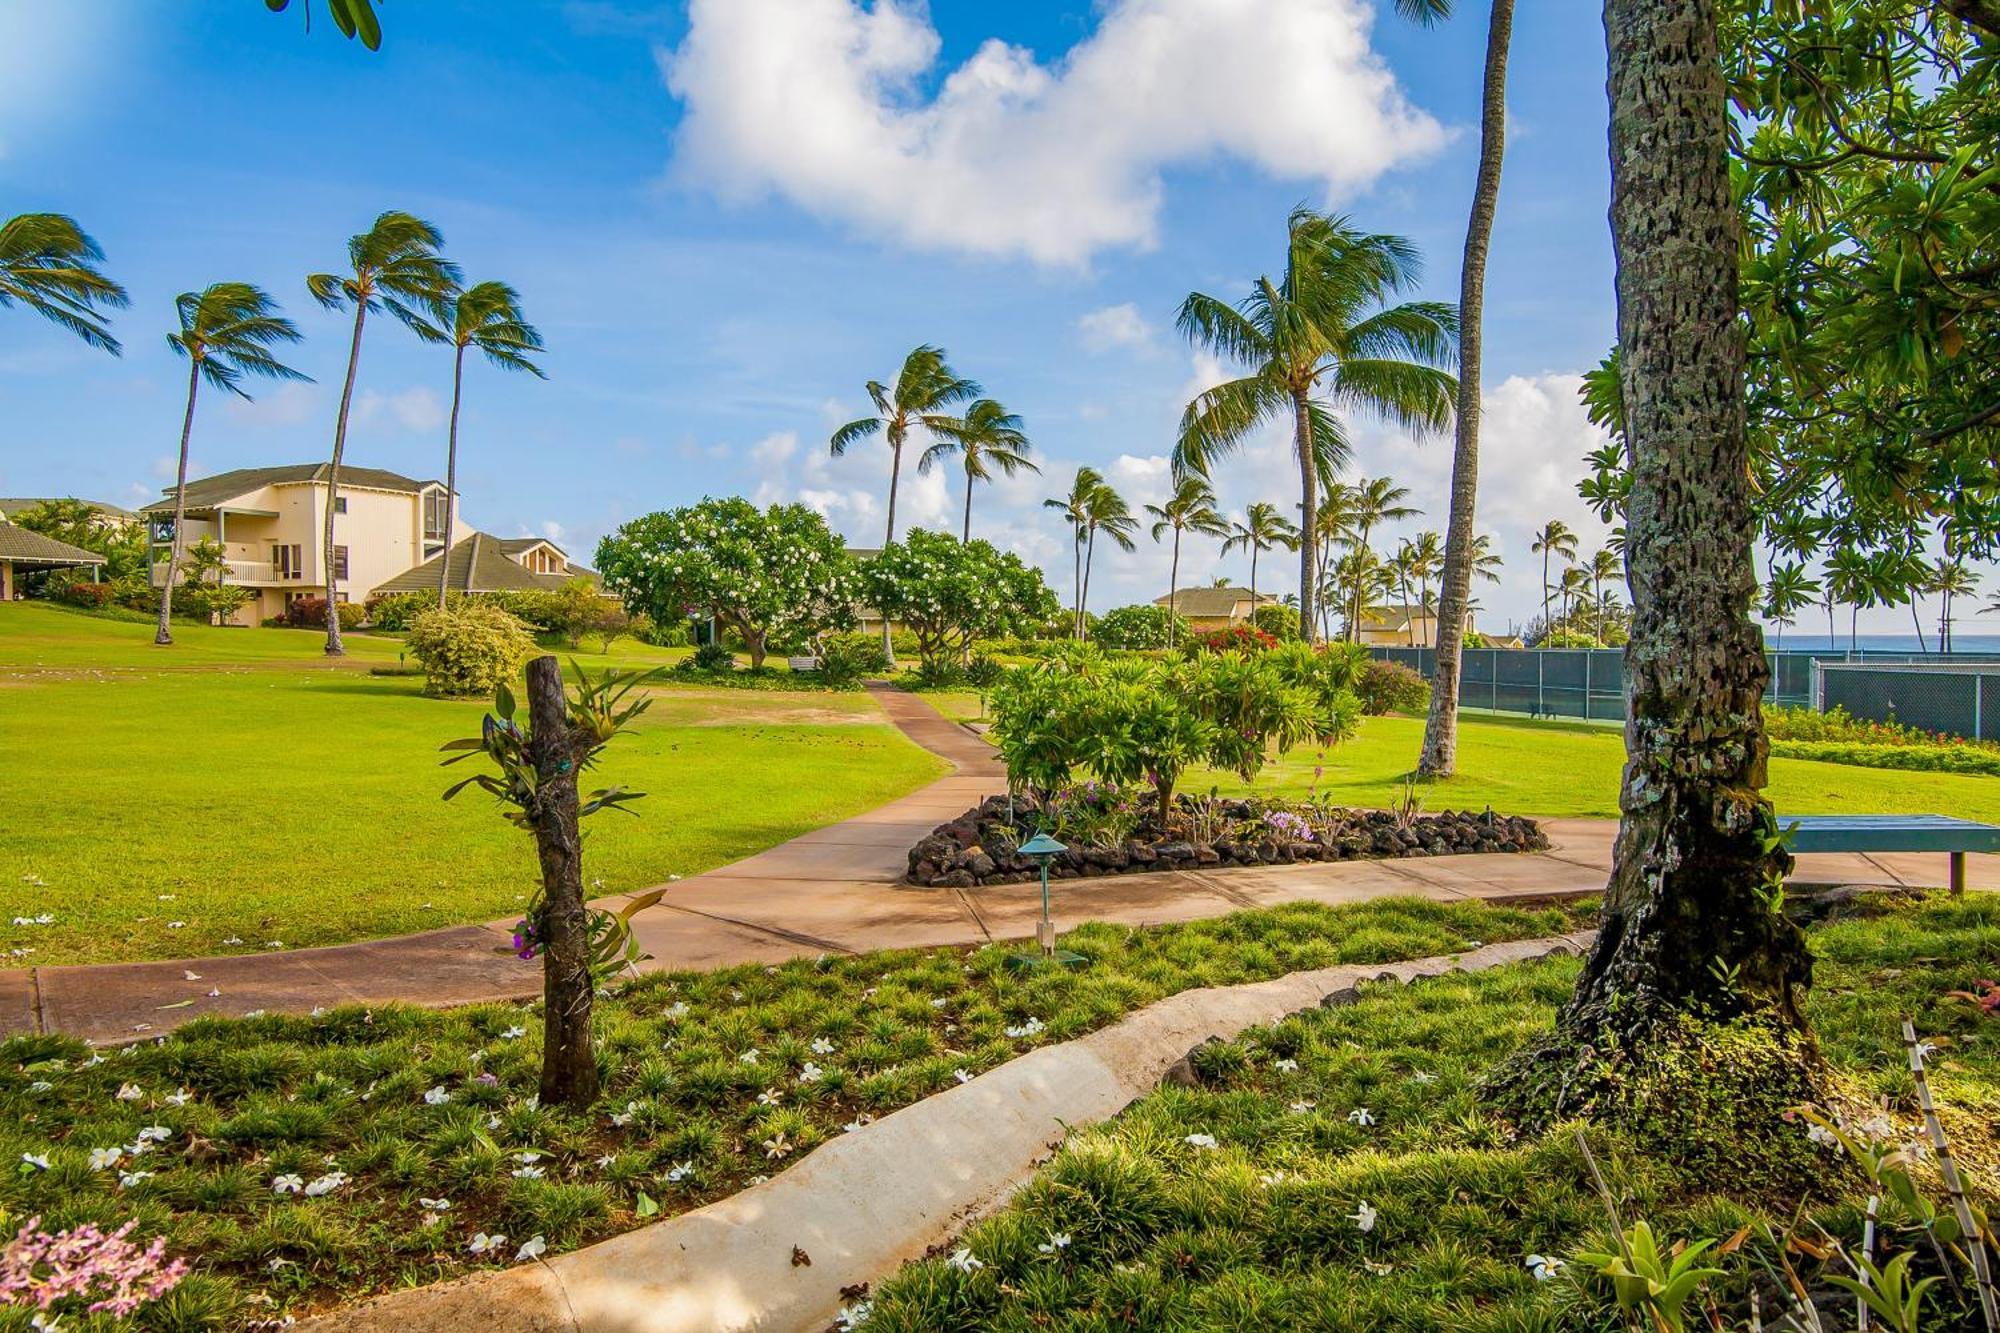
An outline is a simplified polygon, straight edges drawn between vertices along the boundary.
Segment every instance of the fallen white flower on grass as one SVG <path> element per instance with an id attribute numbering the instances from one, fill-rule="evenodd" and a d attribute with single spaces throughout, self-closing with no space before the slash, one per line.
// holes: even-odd
<path id="1" fill-rule="evenodd" d="M 442 1105 L 450 1102 L 452 1094 L 442 1084 L 431 1088 L 423 1094 L 422 1099 L 428 1105 Z"/>
<path id="2" fill-rule="evenodd" d="M 499 1035 L 501 1040 L 515 1040 L 525 1036 L 526 1030 L 524 1026 L 517 1025 L 508 1028 Z"/>
<path id="3" fill-rule="evenodd" d="M 1309 1100 L 1299 1100 L 1291 1103 L 1289 1109 L 1296 1114 L 1306 1114 L 1316 1109 L 1316 1102 Z"/>
<path id="4" fill-rule="evenodd" d="M 304 1187 L 301 1175 L 288 1173 L 277 1176 L 271 1181 L 271 1187 L 274 1194 L 298 1194 Z"/>
<path id="5" fill-rule="evenodd" d="M 795 1146 L 789 1142 L 784 1132 L 782 1130 L 772 1138 L 761 1142 L 766 1151 L 767 1159 L 781 1159 L 791 1154 Z"/>
<path id="6" fill-rule="evenodd" d="M 1409 1077 L 1411 1082 L 1426 1085 L 1436 1082 L 1438 1076 L 1433 1072 L 1419 1070 L 1412 1073 Z"/>
<path id="7" fill-rule="evenodd" d="M 48 1157 L 44 1154 L 38 1154 L 22 1153 L 20 1160 L 29 1167 L 42 1171 L 50 1170 L 50 1163 Z"/>
<path id="8" fill-rule="evenodd" d="M 1218 1145 L 1218 1141 L 1215 1136 L 1205 1133 L 1190 1133 L 1184 1137 L 1184 1142 L 1199 1149 L 1215 1149 Z"/>
<path id="9" fill-rule="evenodd" d="M 1020 1038 L 1038 1035 L 1046 1027 L 1039 1018 L 1031 1017 L 1024 1023 L 1017 1026 L 1010 1026 L 1005 1029 L 1005 1035 L 1011 1038 Z"/>
<path id="10" fill-rule="evenodd" d="M 664 1016 L 672 1020 L 678 1020 L 686 1016 L 690 1011 L 690 1006 L 684 1001 L 678 1001 L 664 1011 Z"/>
<path id="11" fill-rule="evenodd" d="M 1049 1239 L 1036 1247 L 1041 1254 L 1053 1254 L 1070 1246 L 1071 1238 L 1068 1233 L 1050 1233 Z"/>
<path id="12" fill-rule="evenodd" d="M 1349 1219 L 1354 1222 L 1360 1231 L 1369 1232 L 1374 1229 L 1379 1215 L 1376 1209 L 1364 1199 L 1354 1213 L 1347 1215 Z"/>
<path id="13" fill-rule="evenodd" d="M 810 1048 L 815 1055 L 825 1055 L 833 1053 L 836 1045 L 829 1039 L 824 1037 L 819 1037 L 812 1042 Z"/>
<path id="14" fill-rule="evenodd" d="M 985 1267 L 984 1263 L 973 1255 L 969 1248 L 961 1246 L 950 1255 L 947 1261 L 951 1266 L 962 1272 L 971 1273 Z"/>
<path id="15" fill-rule="evenodd" d="M 537 1234 L 520 1246 L 515 1255 L 515 1261 L 520 1262 L 539 1258 L 548 1249 L 543 1235 Z"/>
<path id="16" fill-rule="evenodd" d="M 783 1096 L 782 1089 L 766 1089 L 758 1095 L 757 1103 L 766 1106 L 777 1106 L 781 1104 Z"/>
<path id="17" fill-rule="evenodd" d="M 419 1202 L 420 1206 L 430 1212 L 441 1213 L 449 1210 L 452 1206 L 452 1202 L 445 1198 L 438 1198 L 420 1197 Z"/>
<path id="18" fill-rule="evenodd" d="M 38 1080 L 30 1084 L 28 1090 L 29 1094 L 40 1094 L 52 1091 L 54 1087 L 53 1083 L 46 1080 Z"/>
<path id="19" fill-rule="evenodd" d="M 614 1153 L 604 1155 L 595 1159 L 595 1166 L 600 1169 L 605 1169 L 614 1165 L 618 1156 Z"/>
<path id="20" fill-rule="evenodd" d="M 156 1125 L 141 1128 L 136 1135 L 137 1140 L 142 1143 L 153 1143 L 164 1142 L 172 1137 L 173 1132 L 169 1127 Z"/>
<path id="21" fill-rule="evenodd" d="M 973 1075 L 963 1068 L 956 1068 L 953 1072 L 955 1080 L 960 1084 L 966 1084 L 973 1080 Z"/>
<path id="22" fill-rule="evenodd" d="M 163 1099 L 169 1106 L 178 1107 L 183 1107 L 193 1100 L 193 1095 L 184 1087 L 180 1087 L 174 1092 Z"/>
<path id="23" fill-rule="evenodd" d="M 930 1001 L 930 1006 L 934 1009 L 941 1009 L 947 1005 L 948 1001 L 948 998 L 935 998 Z"/>
<path id="24" fill-rule="evenodd" d="M 90 1154 L 89 1163 L 93 1171 L 108 1169 L 118 1164 L 124 1158 L 124 1150 L 121 1146 L 107 1148 L 93 1149 Z"/>
<path id="25" fill-rule="evenodd" d="M 616 1127 L 629 1126 L 638 1113 L 639 1105 L 636 1101 L 628 1101 L 622 1112 L 614 1112 L 610 1114 L 609 1119 L 612 1125 Z"/>
<path id="26" fill-rule="evenodd" d="M 798 1082 L 802 1084 L 814 1083 L 821 1080 L 825 1072 L 814 1062 L 808 1061 L 803 1066 L 798 1076 Z"/>
<path id="27" fill-rule="evenodd" d="M 692 1176 L 693 1172 L 692 1162 L 678 1162 L 666 1172 L 666 1179 L 671 1182 L 677 1183 Z"/>
<path id="28" fill-rule="evenodd" d="M 264 947 L 268 950 L 277 950 L 285 948 L 284 942 L 278 940 L 265 941 Z"/>
<path id="29" fill-rule="evenodd" d="M 15 916 L 12 920 L 12 924 L 17 926 L 49 925 L 54 923 L 56 919 L 52 913 L 43 913 L 32 917 L 22 916 Z"/>
<path id="30" fill-rule="evenodd" d="M 184 970 L 184 980 L 191 982 L 203 979 L 203 976 L 190 970 Z"/>
<path id="31" fill-rule="evenodd" d="M 745 1051 L 738 1056 L 739 1062 L 746 1065 L 754 1065 L 758 1063 L 759 1053 L 755 1048 Z"/>
<path id="32" fill-rule="evenodd" d="M 1281 1058 L 1274 1062 L 1274 1068 L 1281 1072 L 1295 1072 L 1299 1066 L 1296 1059 L 1288 1058 Z"/>
<path id="33" fill-rule="evenodd" d="M 1365 1270 L 1376 1276 L 1385 1276 L 1393 1271 L 1393 1264 L 1377 1262 L 1363 1257 L 1361 1263 Z"/>
<path id="34" fill-rule="evenodd" d="M 166 923 L 166 928 L 171 929 L 180 929 L 185 928 L 185 921 L 175 920 Z"/>
<path id="35" fill-rule="evenodd" d="M 545 1175 L 545 1169 L 538 1166 L 522 1166 L 512 1171 L 511 1175 L 518 1179 L 542 1179 Z"/>
<path id="36" fill-rule="evenodd" d="M 240 937 L 233 936 L 222 939 L 221 944 L 228 946 L 242 945 L 243 941 Z"/>
<path id="37" fill-rule="evenodd" d="M 1364 1106 L 1356 1108 L 1348 1113 L 1346 1118 L 1349 1122 L 1361 1127 L 1373 1126 L 1376 1122 L 1375 1117 L 1370 1109 Z"/>
<path id="38" fill-rule="evenodd" d="M 147 1171 L 133 1171 L 120 1174 L 119 1180 L 120 1188 L 129 1188 L 144 1180 L 152 1178 L 154 1173 Z"/>
<path id="39" fill-rule="evenodd" d="M 534 1150 L 525 1150 L 515 1153 L 515 1161 L 531 1164 L 540 1161 L 544 1154 Z"/>
<path id="40" fill-rule="evenodd" d="M 873 1122 L 874 1117 L 864 1112 L 854 1120 L 846 1123 L 843 1127 L 844 1132 L 849 1133 L 857 1132 Z"/>
<path id="41" fill-rule="evenodd" d="M 115 1095 L 117 1100 L 124 1101 L 137 1101 L 143 1098 L 144 1092 L 137 1084 L 128 1082 L 121 1084 Z"/>
<path id="42" fill-rule="evenodd" d="M 1270 1187 L 1284 1182 L 1291 1178 L 1286 1171 L 1280 1169 L 1272 1172 L 1263 1174 L 1258 1177 L 1260 1185 Z"/>
<path id="43" fill-rule="evenodd" d="M 337 1170 L 321 1176 L 306 1184 L 303 1192 L 308 1197 L 320 1197 L 338 1189 L 348 1182 L 349 1177 L 343 1172 Z"/>
<path id="44" fill-rule="evenodd" d="M 1536 1281 L 1547 1281 L 1555 1277 L 1565 1265 L 1565 1261 L 1559 1257 L 1531 1254 L 1526 1257 L 1526 1265 Z"/>
<path id="45" fill-rule="evenodd" d="M 507 1237 L 499 1234 L 491 1235 L 482 1231 L 475 1234 L 468 1245 L 469 1252 L 476 1255 L 488 1253 L 505 1245 Z"/>

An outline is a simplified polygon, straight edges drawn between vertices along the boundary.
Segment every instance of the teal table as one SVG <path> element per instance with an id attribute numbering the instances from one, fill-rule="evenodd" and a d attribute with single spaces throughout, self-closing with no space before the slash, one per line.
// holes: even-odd
<path id="1" fill-rule="evenodd" d="M 1965 886 L 1965 856 L 1969 853 L 2000 853 L 2000 827 L 1942 815 L 1779 815 L 1779 828 L 1791 831 L 1789 849 L 1796 853 L 1941 852 L 1949 855 L 1951 893 L 1963 893 Z"/>

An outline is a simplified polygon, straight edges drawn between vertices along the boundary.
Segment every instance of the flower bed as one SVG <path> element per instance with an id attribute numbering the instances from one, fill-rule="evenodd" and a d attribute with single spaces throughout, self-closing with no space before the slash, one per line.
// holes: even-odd
<path id="1" fill-rule="evenodd" d="M 1533 819 L 1485 811 L 1427 814 L 1248 799 L 1180 796 L 1165 830 L 1143 812 L 1151 808 L 1112 787 L 1090 783 L 1052 798 L 1047 809 L 1030 797 L 992 796 L 956 819 L 940 825 L 909 850 L 907 881 L 918 885 L 960 888 L 1038 879 L 1037 863 L 1017 850 L 1045 824 L 1070 849 L 1051 858 L 1051 876 L 1064 879 L 1156 871 L 1474 853 L 1524 852 L 1547 849 L 1549 842 Z"/>

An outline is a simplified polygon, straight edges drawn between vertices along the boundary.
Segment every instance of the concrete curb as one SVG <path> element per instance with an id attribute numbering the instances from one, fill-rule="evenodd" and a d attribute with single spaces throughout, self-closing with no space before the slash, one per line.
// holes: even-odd
<path id="1" fill-rule="evenodd" d="M 1484 946 L 1459 955 L 1300 972 L 1263 982 L 1181 992 L 1075 1041 L 1044 1047 L 824 1145 L 773 1180 L 707 1206 L 547 1261 L 396 1293 L 308 1320 L 301 1328 L 359 1333 L 407 1333 L 411 1329 L 520 1333 L 708 1333 L 824 1329 L 842 1306 L 841 1287 L 882 1279 L 997 1206 L 1036 1169 L 1070 1128 L 1110 1118 L 1157 1086 L 1166 1070 L 1201 1042 L 1279 1020 L 1359 982 L 1387 976 L 1405 981 L 1459 970 L 1474 971 L 1588 948 L 1594 932 Z"/>

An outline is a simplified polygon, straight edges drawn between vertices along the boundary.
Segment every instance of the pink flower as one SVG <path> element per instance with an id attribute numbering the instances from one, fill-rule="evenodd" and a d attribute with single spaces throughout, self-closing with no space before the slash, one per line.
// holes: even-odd
<path id="1" fill-rule="evenodd" d="M 156 1237 L 143 1251 L 124 1239 L 137 1225 L 136 1217 L 108 1234 L 91 1224 L 52 1235 L 39 1230 L 41 1217 L 30 1218 L 0 1253 L 0 1304 L 29 1305 L 44 1311 L 67 1299 L 88 1301 L 84 1313 L 125 1317 L 174 1288 L 189 1271 L 185 1259 L 165 1260 L 166 1237 Z"/>

